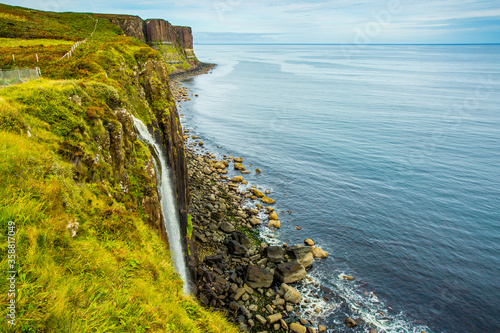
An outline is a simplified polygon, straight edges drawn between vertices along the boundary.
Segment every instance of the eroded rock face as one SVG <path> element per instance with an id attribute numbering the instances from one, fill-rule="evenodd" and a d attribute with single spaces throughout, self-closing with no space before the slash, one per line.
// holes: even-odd
<path id="1" fill-rule="evenodd" d="M 145 21 L 147 34 L 147 43 L 155 43 L 159 42 L 170 43 L 174 44 L 176 41 L 176 33 L 174 28 L 169 22 L 162 19 L 149 19 Z"/>
<path id="2" fill-rule="evenodd" d="M 177 40 L 184 49 L 187 49 L 192 50 L 193 48 L 193 38 L 192 31 L 190 27 L 178 26 L 174 26 L 174 30 L 177 38 Z"/>
<path id="3" fill-rule="evenodd" d="M 184 49 L 188 55 L 193 55 L 193 39 L 192 30 L 190 27 L 180 26 L 173 26 L 168 21 L 161 19 L 154 19 L 142 20 L 139 16 L 125 15 L 111 15 L 101 14 L 100 17 L 109 19 L 111 23 L 120 27 L 125 35 L 134 37 L 142 42 L 150 44 L 159 43 L 168 43 Z"/>
<path id="4" fill-rule="evenodd" d="M 111 19 L 111 23 L 120 26 L 123 32 L 126 36 L 130 36 L 134 37 L 142 42 L 146 42 L 146 37 L 145 24 L 143 20 L 137 16 L 133 16 L 124 15 L 120 16 L 116 16 Z"/>

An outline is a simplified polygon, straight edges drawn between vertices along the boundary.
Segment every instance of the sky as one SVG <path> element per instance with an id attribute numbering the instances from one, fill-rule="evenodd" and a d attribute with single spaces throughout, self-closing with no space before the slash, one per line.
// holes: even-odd
<path id="1" fill-rule="evenodd" d="M 419 43 L 423 44 L 500 43 L 500 0 L 337 0 L 333 1 L 315 0 L 275 0 L 271 1 L 257 0 L 112 0 L 105 1 L 87 0 L 8 0 L 1 3 L 32 8 L 40 10 L 106 13 L 137 15 L 144 19 L 151 18 L 164 18 L 174 25 L 192 26 L 195 43 L 335 43 L 358 44 L 407 44 Z"/>

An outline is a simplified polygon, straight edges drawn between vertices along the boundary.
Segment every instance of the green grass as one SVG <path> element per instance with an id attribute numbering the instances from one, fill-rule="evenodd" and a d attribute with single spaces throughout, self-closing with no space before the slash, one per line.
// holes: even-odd
<path id="1" fill-rule="evenodd" d="M 87 116 L 86 108 L 102 105 L 102 113 L 99 117 L 110 120 L 113 114 L 105 106 L 115 103 L 118 96 L 112 87 L 93 82 L 41 80 L 0 90 L 0 155 L 0 231 L 1 267 L 7 267 L 7 221 L 14 221 L 16 225 L 16 252 L 19 275 L 17 282 L 17 318 L 16 329 L 9 328 L 3 322 L 2 332 L 237 332 L 221 315 L 204 309 L 192 298 L 182 294 L 182 281 L 173 269 L 166 246 L 145 223 L 137 210 L 131 209 L 133 198 L 118 200 L 108 194 L 114 191 L 113 185 L 103 179 L 99 182 L 75 182 L 75 166 L 66 161 L 59 151 L 60 146 L 69 139 L 80 145 L 86 154 L 92 154 L 93 145 L 90 135 L 95 119 Z M 75 93 L 82 95 L 82 108 L 66 103 L 68 96 Z M 137 158 L 141 161 L 149 156 L 143 145 L 137 140 Z M 75 238 L 71 236 L 67 225 L 77 221 L 79 225 Z M 0 293 L 7 296 L 7 283 L 0 285 Z M 1 304 L 5 313 L 7 299 L 3 298 Z M 50 114 L 51 109 L 58 113 Z"/>
<path id="2" fill-rule="evenodd" d="M 20 47 L 33 46 L 37 46 L 41 45 L 41 46 L 64 45 L 70 46 L 75 43 L 71 41 L 62 40 L 46 39 L 29 39 L 29 40 L 18 38 L 0 38 L 0 47 Z"/>
<path id="3" fill-rule="evenodd" d="M 103 148 L 110 126 L 119 126 L 115 109 L 125 108 L 148 124 L 154 117 L 153 107 L 168 113 L 172 104 L 171 97 L 154 72 L 149 83 L 157 93 L 157 98 L 148 100 L 141 91 L 144 80 L 137 72 L 151 61 L 161 61 L 160 53 L 132 38 L 121 36 L 120 30 L 101 19 L 94 37 L 78 49 L 70 60 L 57 61 L 68 49 L 70 44 L 89 34 L 88 25 L 94 21 L 85 14 L 42 12 L 0 4 L 0 68 L 41 66 L 43 79 L 0 89 L 0 265 L 6 270 L 8 262 L 7 234 L 9 221 L 15 222 L 17 277 L 16 328 L 8 327 L 5 320 L 0 325 L 0 332 L 238 332 L 222 315 L 200 306 L 194 298 L 182 294 L 182 281 L 173 268 L 167 246 L 146 223 L 147 217 L 140 208 L 145 189 L 154 190 L 154 182 L 144 170 L 144 164 L 151 159 L 151 154 L 141 142 L 127 135 L 124 145 L 127 157 L 122 166 L 127 173 L 130 185 L 127 193 L 121 189 L 116 165 L 108 161 L 109 153 Z M 1 313 L 5 318 L 8 298 L 4 296 L 0 301 Z M 7 295 L 8 283 L 0 283 L 0 295 Z M 70 226 L 77 224 L 76 236 L 72 237 Z M 70 99 L 76 95 L 81 99 L 81 105 Z M 32 57 L 36 52 L 39 56 L 39 63 Z M 12 62 L 12 53 L 16 54 L 16 62 Z"/>

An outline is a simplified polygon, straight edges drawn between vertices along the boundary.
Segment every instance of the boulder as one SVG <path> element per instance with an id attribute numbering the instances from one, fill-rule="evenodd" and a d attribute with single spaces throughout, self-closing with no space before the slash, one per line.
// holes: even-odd
<path id="1" fill-rule="evenodd" d="M 270 228 L 274 228 L 279 229 L 281 225 L 280 221 L 278 220 L 270 220 L 268 223 L 268 227 Z"/>
<path id="2" fill-rule="evenodd" d="M 284 283 L 281 286 L 282 290 L 283 288 L 285 292 L 284 297 L 285 301 L 295 304 L 299 303 L 302 299 L 302 295 L 296 290 L 292 287 Z"/>
<path id="3" fill-rule="evenodd" d="M 260 198 L 264 197 L 264 194 L 260 191 L 256 189 L 252 189 L 251 191 L 256 197 Z"/>
<path id="4" fill-rule="evenodd" d="M 296 333 L 306 333 L 307 331 L 306 327 L 305 327 L 298 323 L 291 323 L 290 326 L 290 331 Z"/>
<path id="5" fill-rule="evenodd" d="M 279 219 L 277 214 L 276 211 L 272 211 L 269 215 L 270 216 L 268 216 L 270 220 L 277 220 Z"/>
<path id="6" fill-rule="evenodd" d="M 261 198 L 261 201 L 268 204 L 274 204 L 275 202 L 276 201 L 272 199 L 265 196 Z"/>
<path id="7" fill-rule="evenodd" d="M 313 263 L 314 259 L 312 252 L 310 247 L 305 247 L 301 245 L 294 245 L 296 246 L 291 246 L 287 247 L 287 254 L 291 257 L 289 258 L 295 259 L 305 267 L 309 266 Z"/>
<path id="8" fill-rule="evenodd" d="M 256 173 L 261 173 L 261 171 L 258 167 L 256 170 Z"/>
<path id="9" fill-rule="evenodd" d="M 243 181 L 243 177 L 240 175 L 238 176 L 236 176 L 232 177 L 231 181 L 236 183 L 241 182 Z"/>
<path id="10" fill-rule="evenodd" d="M 209 175 L 213 172 L 212 171 L 209 167 L 204 167 L 203 172 L 204 173 L 207 175 Z"/>
<path id="11" fill-rule="evenodd" d="M 279 246 L 270 246 L 265 249 L 268 261 L 276 263 L 280 263 L 284 261 L 284 256 L 285 254 L 283 248 Z"/>
<path id="12" fill-rule="evenodd" d="M 309 246 L 314 246 L 315 244 L 315 243 L 312 239 L 308 238 L 304 240 L 304 243 Z"/>
<path id="13" fill-rule="evenodd" d="M 236 159 L 235 157 L 234 162 L 238 162 L 239 163 L 243 162 L 243 159 L 240 157 L 237 158 Z"/>
<path id="14" fill-rule="evenodd" d="M 311 248 L 312 252 L 314 258 L 327 258 L 328 256 L 328 252 L 325 251 L 318 247 L 313 247 Z"/>
<path id="15" fill-rule="evenodd" d="M 252 288 L 268 288 L 272 285 L 274 278 L 273 273 L 266 269 L 256 265 L 249 265 L 247 271 L 245 279 L 245 283 Z"/>
<path id="16" fill-rule="evenodd" d="M 289 284 L 300 280 L 304 278 L 307 274 L 304 266 L 297 261 L 290 261 L 292 262 L 282 263 L 278 265 L 275 271 L 276 276 L 281 282 Z"/>
<path id="17" fill-rule="evenodd" d="M 231 224 L 227 222 L 223 222 L 219 224 L 219 229 L 226 233 L 231 233 L 235 231 L 235 227 Z"/>
<path id="18" fill-rule="evenodd" d="M 327 328 L 326 327 L 325 325 L 319 325 L 318 328 L 318 332 L 321 333 L 325 332 Z M 370 333 L 372 333 L 371 331 Z"/>
<path id="19" fill-rule="evenodd" d="M 237 170 L 243 170 L 243 171 L 247 169 L 240 163 L 235 163 L 234 165 L 234 169 Z"/>
<path id="20" fill-rule="evenodd" d="M 256 226 L 261 224 L 260 218 L 259 220 L 258 218 L 254 216 L 254 218 L 253 216 L 250 220 L 250 224 L 253 226 Z"/>
<path id="21" fill-rule="evenodd" d="M 280 313 L 276 313 L 278 314 L 272 314 L 267 317 L 267 320 L 268 324 L 272 324 L 282 319 L 282 314 Z"/>
<path id="22" fill-rule="evenodd" d="M 219 161 L 221 162 L 216 162 L 218 163 L 214 164 L 214 168 L 219 169 L 224 169 L 226 166 L 225 162 L 224 164 L 223 161 Z"/>
<path id="23" fill-rule="evenodd" d="M 356 320 L 355 322 L 352 318 L 347 317 L 349 318 L 344 319 L 344 323 L 348 328 L 352 328 L 357 326 Z"/>
<path id="24" fill-rule="evenodd" d="M 248 251 L 247 248 L 238 242 L 233 240 L 229 240 L 227 245 L 229 253 L 236 256 L 244 256 L 246 255 Z"/>

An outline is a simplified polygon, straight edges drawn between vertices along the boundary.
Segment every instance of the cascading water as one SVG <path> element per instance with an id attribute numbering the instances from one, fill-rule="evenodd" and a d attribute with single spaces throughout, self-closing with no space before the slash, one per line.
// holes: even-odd
<path id="1" fill-rule="evenodd" d="M 144 124 L 138 119 L 134 117 L 134 125 L 141 138 L 153 147 L 159 159 L 160 167 L 155 163 L 160 182 L 159 186 L 160 192 L 162 213 L 163 213 L 165 227 L 168 235 L 171 254 L 176 270 L 180 275 L 184 283 L 184 292 L 189 294 L 189 281 L 181 239 L 181 235 L 179 225 L 179 220 L 171 178 L 169 169 L 166 162 L 166 158 L 161 148 L 153 138 Z"/>

